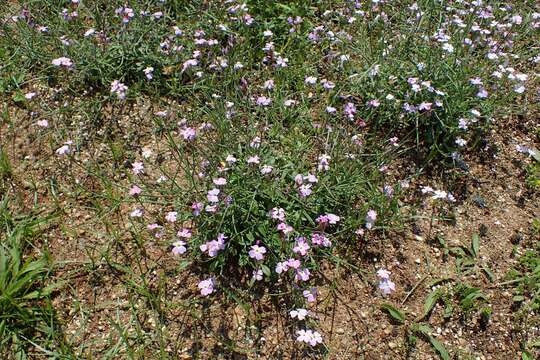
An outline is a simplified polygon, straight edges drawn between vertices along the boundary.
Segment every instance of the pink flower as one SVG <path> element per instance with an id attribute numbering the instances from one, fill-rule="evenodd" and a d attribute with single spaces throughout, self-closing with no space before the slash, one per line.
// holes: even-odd
<path id="1" fill-rule="evenodd" d="M 144 172 L 144 164 L 141 162 L 137 161 L 132 164 L 132 171 L 134 175 L 138 175 Z"/>
<path id="2" fill-rule="evenodd" d="M 111 84 L 110 94 L 115 94 L 118 98 L 122 100 L 126 98 L 126 92 L 129 88 L 118 80 L 114 80 Z"/>
<path id="3" fill-rule="evenodd" d="M 308 312 L 306 309 L 300 308 L 299 309 L 291 310 L 289 313 L 291 317 L 292 318 L 296 318 L 299 320 L 303 320 L 307 317 L 308 313 Z"/>
<path id="4" fill-rule="evenodd" d="M 293 248 L 293 252 L 302 255 L 300 256 L 305 256 L 310 248 L 310 247 L 303 237 L 299 237 L 294 247 Z"/>
<path id="5" fill-rule="evenodd" d="M 271 173 L 273 169 L 273 167 L 269 165 L 263 165 L 262 169 L 260 170 L 261 174 L 265 175 Z"/>
<path id="6" fill-rule="evenodd" d="M 247 159 L 247 163 L 250 164 L 258 164 L 260 163 L 260 159 L 259 156 L 252 156 Z"/>
<path id="7" fill-rule="evenodd" d="M 182 73 L 188 69 L 188 68 L 197 66 L 198 65 L 198 61 L 195 59 L 189 59 L 183 63 L 182 71 L 181 71 Z"/>
<path id="8" fill-rule="evenodd" d="M 184 140 L 191 141 L 192 141 L 195 139 L 196 135 L 196 130 L 190 127 L 187 127 L 182 130 L 181 131 L 181 135 L 183 136 Z"/>
<path id="9" fill-rule="evenodd" d="M 42 120 L 38 120 L 36 123 L 36 125 L 41 126 L 39 127 L 47 128 L 49 125 L 48 121 L 44 119 Z"/>
<path id="10" fill-rule="evenodd" d="M 311 239 L 312 244 L 314 245 L 326 247 L 330 247 L 332 244 L 330 240 L 323 234 L 317 233 L 313 233 Z"/>
<path id="11" fill-rule="evenodd" d="M 144 216 L 143 215 L 143 210 L 138 208 L 136 209 L 135 209 L 130 213 L 130 217 L 136 218 Z"/>
<path id="12" fill-rule="evenodd" d="M 213 279 L 211 278 L 199 282 L 198 287 L 200 289 L 201 295 L 206 296 L 207 296 L 214 292 L 214 288 L 215 284 Z"/>
<path id="13" fill-rule="evenodd" d="M 218 196 L 220 192 L 220 190 L 216 188 L 209 190 L 207 194 L 207 198 L 210 203 L 217 203 L 219 200 Z"/>
<path id="14" fill-rule="evenodd" d="M 203 252 L 205 252 L 211 257 L 215 257 L 218 253 L 219 251 L 224 249 L 225 248 L 225 244 L 226 236 L 223 234 L 219 234 L 217 240 L 213 240 L 201 245 L 199 249 Z"/>
<path id="15" fill-rule="evenodd" d="M 37 95 L 35 92 L 28 92 L 30 93 L 27 93 L 23 96 L 28 100 L 30 100 Z"/>
<path id="16" fill-rule="evenodd" d="M 198 202 L 194 202 L 191 207 L 192 208 L 192 212 L 194 216 L 199 216 L 202 209 L 204 205 L 203 204 L 203 203 Z"/>
<path id="17" fill-rule="evenodd" d="M 250 250 L 249 253 L 250 258 L 252 258 L 258 261 L 260 261 L 264 259 L 264 255 L 267 251 L 265 247 L 264 246 L 252 245 Z"/>
<path id="18" fill-rule="evenodd" d="M 177 232 L 177 236 L 188 239 L 192 237 L 192 231 L 190 229 L 184 228 Z"/>
<path id="19" fill-rule="evenodd" d="M 275 206 L 270 212 L 270 217 L 275 220 L 278 220 L 283 222 L 285 219 L 285 210 L 281 208 L 276 208 Z"/>
<path id="20" fill-rule="evenodd" d="M 321 334 L 316 331 L 305 329 L 307 330 L 298 330 L 297 333 L 298 335 L 296 340 L 300 342 L 303 342 L 310 345 L 311 346 L 317 346 L 317 345 L 322 343 L 322 338 Z"/>
<path id="21" fill-rule="evenodd" d="M 282 232 L 285 235 L 294 231 L 294 229 L 289 225 L 283 222 L 282 222 L 277 225 L 277 230 Z"/>
<path id="22" fill-rule="evenodd" d="M 173 223 L 177 221 L 177 212 L 168 212 L 166 216 L 165 217 L 166 221 Z"/>
<path id="23" fill-rule="evenodd" d="M 129 191 L 129 195 L 132 196 L 136 196 L 142 193 L 142 189 L 136 185 L 134 185 Z"/>
<path id="24" fill-rule="evenodd" d="M 390 277 L 391 272 L 382 268 L 377 271 L 377 275 L 380 279 L 384 280 L 388 280 Z"/>
<path id="25" fill-rule="evenodd" d="M 275 271 L 277 274 L 281 274 L 282 272 L 286 272 L 288 270 L 288 266 L 287 262 L 278 262 L 276 265 Z"/>
<path id="26" fill-rule="evenodd" d="M 73 66 L 72 60 L 66 57 L 60 57 L 53 60 L 52 59 L 52 64 L 56 66 L 61 67 L 69 68 Z"/>
<path id="27" fill-rule="evenodd" d="M 290 268 L 294 268 L 292 269 L 298 270 L 300 268 L 301 264 L 300 260 L 291 258 L 287 260 L 287 266 Z"/>
<path id="28" fill-rule="evenodd" d="M 213 179 L 213 183 L 217 186 L 222 186 L 227 184 L 227 180 L 224 178 L 220 177 L 220 178 Z"/>
<path id="29" fill-rule="evenodd" d="M 340 221 L 340 217 L 334 214 L 326 214 L 324 215 L 320 215 L 315 221 L 324 227 L 328 224 L 336 224 Z"/>

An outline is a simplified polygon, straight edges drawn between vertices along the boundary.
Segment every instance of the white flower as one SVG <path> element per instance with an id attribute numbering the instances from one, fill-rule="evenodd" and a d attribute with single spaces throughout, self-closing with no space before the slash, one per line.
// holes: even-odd
<path id="1" fill-rule="evenodd" d="M 303 320 L 307 317 L 308 313 L 309 312 L 305 309 L 301 308 L 295 310 L 291 310 L 289 314 L 290 314 L 291 318 L 296 318 L 299 320 Z"/>

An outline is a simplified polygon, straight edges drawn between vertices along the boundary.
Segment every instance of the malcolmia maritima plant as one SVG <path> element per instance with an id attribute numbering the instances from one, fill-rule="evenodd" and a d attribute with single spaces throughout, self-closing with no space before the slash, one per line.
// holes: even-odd
<path id="1" fill-rule="evenodd" d="M 290 16 L 252 15 L 277 10 L 271 2 L 254 12 L 246 3 L 235 1 L 218 2 L 219 17 L 197 14 L 197 24 L 176 22 L 165 1 L 145 7 L 116 4 L 112 22 L 102 30 L 85 15 L 86 9 L 74 1 L 60 12 L 60 24 L 54 29 L 39 23 L 27 9 L 10 20 L 18 26 L 24 26 L 35 32 L 56 53 L 41 61 L 59 85 L 92 83 L 120 113 L 137 97 L 137 91 L 152 93 L 159 89 L 174 99 L 189 87 L 200 105 L 176 111 L 165 109 L 155 113 L 156 123 L 167 142 L 168 149 L 143 148 L 129 162 L 129 170 L 121 175 L 130 182 L 125 186 L 130 219 L 169 248 L 171 256 L 199 263 L 205 272 L 198 286 L 201 297 L 212 297 L 230 276 L 247 280 L 250 287 L 287 284 L 306 307 L 291 309 L 290 317 L 304 323 L 319 292 L 312 284 L 325 255 L 334 252 L 337 245 L 349 246 L 384 227 L 398 212 L 398 198 L 410 186 L 407 179 L 397 179 L 388 155 L 413 145 L 429 161 L 457 162 L 465 151 L 478 149 L 478 134 L 488 126 L 495 110 L 523 94 L 531 81 L 530 76 L 520 71 L 520 61 L 540 63 L 538 52 L 520 60 L 513 52 L 520 44 L 517 28 L 539 33 L 540 13 L 517 14 L 509 3 L 495 7 L 483 1 L 450 1 L 429 6 L 413 1 L 375 1 L 335 1 L 315 16 L 304 6 L 291 7 Z M 54 140 L 57 157 L 76 160 L 81 148 L 74 135 Z M 320 332 L 303 327 L 298 330 L 297 340 L 315 347 L 324 341 Z M 378 269 L 380 293 L 388 297 L 396 288 L 388 270 Z M 456 201 L 452 193 L 426 186 L 421 191 L 435 200 Z M 363 54 L 357 52 L 360 33 L 380 34 Z M 121 46 L 131 60 L 124 63 L 106 55 L 113 45 Z M 138 48 L 125 47 L 131 36 L 145 38 L 147 33 L 152 35 Z M 49 120 L 36 119 L 38 132 L 50 131 Z M 30 104 L 40 102 L 40 93 L 31 92 L 24 97 Z M 88 48 L 104 58 L 103 62 L 87 60 Z M 158 161 L 158 157 L 174 161 L 176 167 L 171 171 Z M 164 207 L 156 211 L 149 205 L 156 199 L 164 200 Z M 67 32 L 76 23 L 80 33 Z"/>

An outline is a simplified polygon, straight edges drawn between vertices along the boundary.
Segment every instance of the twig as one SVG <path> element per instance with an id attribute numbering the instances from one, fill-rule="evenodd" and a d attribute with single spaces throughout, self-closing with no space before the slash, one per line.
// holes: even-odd
<path id="1" fill-rule="evenodd" d="M 415 285 L 407 294 L 403 300 L 402 299 L 401 305 L 405 305 L 404 304 L 412 294 L 418 287 L 428 276 L 429 275 L 424 275 L 424 277 L 418 281 Z"/>

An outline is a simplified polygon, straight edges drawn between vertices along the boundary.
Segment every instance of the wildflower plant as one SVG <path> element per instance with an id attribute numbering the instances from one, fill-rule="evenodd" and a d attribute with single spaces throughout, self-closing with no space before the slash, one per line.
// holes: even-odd
<path id="1" fill-rule="evenodd" d="M 240 286 L 256 295 L 283 286 L 291 295 L 289 317 L 296 322 L 295 340 L 313 347 L 325 342 L 317 328 L 313 309 L 321 293 L 316 286 L 326 260 L 359 249 L 359 238 L 374 239 L 399 223 L 403 194 L 409 187 L 411 158 L 425 166 L 456 163 L 466 155 L 485 148 L 491 122 L 520 104 L 535 105 L 529 90 L 538 85 L 528 68 L 540 64 L 540 55 L 533 45 L 540 28 L 540 15 L 532 2 L 450 1 L 325 1 L 271 2 L 258 0 L 193 2 L 169 1 L 42 1 L 26 2 L 13 16 L 5 16 L 0 31 L 0 92 L 28 113 L 37 135 L 70 178 L 64 181 L 82 194 L 91 193 L 73 172 L 76 167 L 101 187 L 93 195 L 100 221 L 113 212 L 123 213 L 127 231 L 142 252 L 155 244 L 178 264 L 178 272 L 190 265 L 197 270 L 196 296 L 208 299 L 219 296 L 222 290 Z M 440 209 L 450 207 L 456 200 L 451 192 L 425 185 L 419 192 Z M 380 294 L 390 297 L 400 284 L 382 267 L 378 273 Z M 6 170 L 0 173 L 3 183 L 12 175 Z M 394 159 L 406 155 L 400 166 Z M 148 98 L 152 106 L 140 106 Z"/>

